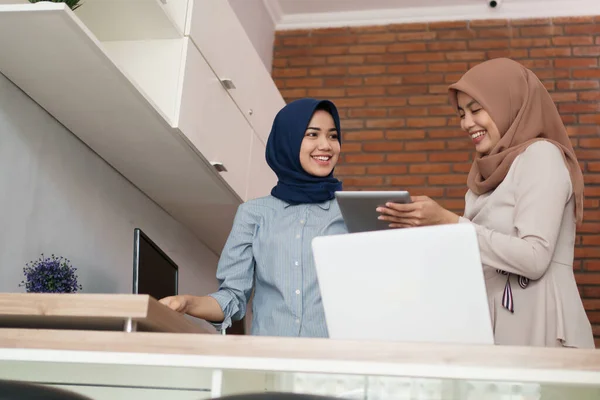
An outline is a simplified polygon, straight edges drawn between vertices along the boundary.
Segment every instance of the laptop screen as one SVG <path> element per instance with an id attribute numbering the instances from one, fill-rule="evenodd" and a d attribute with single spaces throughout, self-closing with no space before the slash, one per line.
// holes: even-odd
<path id="1" fill-rule="evenodd" d="M 135 228 L 134 234 L 133 294 L 147 294 L 157 299 L 178 294 L 178 266 L 153 242 L 152 242 L 139 228 Z"/>

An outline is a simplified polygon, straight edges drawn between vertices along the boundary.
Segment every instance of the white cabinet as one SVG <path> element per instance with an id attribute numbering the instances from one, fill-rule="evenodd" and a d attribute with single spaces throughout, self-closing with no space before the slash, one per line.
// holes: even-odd
<path id="1" fill-rule="evenodd" d="M 220 0 L 85 0 L 74 13 L 63 3 L 40 2 L 35 4 L 14 0 L 14 5 L 2 0 L 0 7 L 0 71 L 131 182 L 183 224 L 189 228 L 215 252 L 220 252 L 229 231 L 237 206 L 246 199 L 267 195 L 276 181 L 264 158 L 265 144 L 275 115 L 284 105 L 283 99 L 228 3 Z M 234 82 L 236 89 L 225 89 L 221 83 L 226 77 Z M 213 165 L 225 167 L 218 171 Z"/>
<path id="2" fill-rule="evenodd" d="M 185 72 L 183 76 L 183 93 L 181 103 L 181 110 L 178 127 L 189 139 L 195 147 L 201 150 L 205 158 L 212 164 L 216 166 L 222 166 L 225 170 L 219 173 L 239 196 L 245 200 L 248 181 L 247 174 L 249 164 L 252 132 L 251 128 L 205 60 L 191 41 L 187 40 L 187 54 Z"/>
<path id="3" fill-rule="evenodd" d="M 273 120 L 277 112 L 285 105 L 284 101 L 272 79 L 231 7 L 227 1 L 217 1 L 199 0 L 194 2 L 191 12 L 190 37 L 209 62 L 219 78 L 231 80 L 236 88 L 229 91 L 239 108 L 250 122 L 255 132 L 265 143 L 270 132 Z"/>

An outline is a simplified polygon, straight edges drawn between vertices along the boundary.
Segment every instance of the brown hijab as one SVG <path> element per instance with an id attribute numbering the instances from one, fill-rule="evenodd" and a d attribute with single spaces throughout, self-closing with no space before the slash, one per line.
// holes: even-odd
<path id="1" fill-rule="evenodd" d="M 575 197 L 576 220 L 578 224 L 583 220 L 583 194 L 584 188 L 583 177 L 574 151 L 563 123 L 554 103 L 546 89 L 534 73 L 515 61 L 505 58 L 498 58 L 481 63 L 466 72 L 459 81 L 449 86 L 449 98 L 454 108 L 458 110 L 457 91 L 464 92 L 477 101 L 489 114 L 496 124 L 501 135 L 501 139 L 493 149 L 485 156 L 477 155 L 469 174 L 467 184 L 470 190 L 479 195 L 494 189 L 504 180 L 514 159 L 535 141 L 546 140 L 554 144 L 562 150 L 566 165 L 569 171 Z"/>

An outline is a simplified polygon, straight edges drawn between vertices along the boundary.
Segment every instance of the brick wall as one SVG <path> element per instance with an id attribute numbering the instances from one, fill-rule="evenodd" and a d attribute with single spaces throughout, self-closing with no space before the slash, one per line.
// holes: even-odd
<path id="1" fill-rule="evenodd" d="M 455 81 L 470 67 L 486 59 L 506 56 L 515 59 L 533 70 L 544 83 L 556 103 L 570 134 L 584 173 L 586 185 L 585 222 L 578 235 L 574 269 L 600 347 L 600 68 L 600 17 L 582 17 L 533 20 L 500 20 L 406 24 L 355 28 L 340 28 L 278 32 L 275 40 L 273 76 L 286 101 L 307 96 L 332 99 L 339 107 L 343 121 L 343 156 L 336 173 L 344 182 L 345 189 L 356 190 L 409 189 L 412 193 L 429 195 L 456 212 L 462 212 L 466 178 L 473 155 L 473 146 L 459 127 L 459 120 L 448 104 L 446 95 L 447 85 Z"/>

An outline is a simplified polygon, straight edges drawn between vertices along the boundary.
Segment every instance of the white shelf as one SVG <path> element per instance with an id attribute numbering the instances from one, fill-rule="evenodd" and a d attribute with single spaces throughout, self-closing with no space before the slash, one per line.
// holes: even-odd
<path id="1" fill-rule="evenodd" d="M 153 61 L 149 56 L 144 59 L 143 43 L 137 42 L 138 53 L 134 54 L 127 42 L 108 45 L 101 43 L 95 36 L 67 6 L 61 3 L 39 3 L 19 5 L 0 5 L 0 71 L 124 176 L 177 219 L 192 230 L 215 252 L 220 252 L 229 231 L 234 213 L 242 199 L 214 169 L 194 144 L 179 130 L 171 126 L 178 117 L 178 94 L 181 89 L 180 82 L 166 84 L 173 97 L 167 102 L 173 105 L 172 113 L 164 111 L 167 106 L 153 103 L 150 98 L 160 98 L 160 83 L 154 81 L 156 93 L 152 93 L 152 75 L 144 77 L 141 72 L 144 63 Z M 184 60 L 183 50 L 190 42 L 182 37 L 171 42 L 162 42 L 167 52 L 174 54 L 181 52 L 172 65 L 164 65 L 165 75 L 179 78 Z M 127 68 L 117 66 L 119 57 L 133 59 L 135 54 L 140 56 L 140 63 L 126 62 Z M 86 0 L 86 6 L 105 1 Z M 128 77 L 135 73 L 137 84 Z M 145 0 L 139 3 L 150 3 L 155 0 Z M 158 46 L 159 42 L 147 44 Z"/>
<path id="2" fill-rule="evenodd" d="M 80 7 L 75 10 L 76 14 L 100 41 L 154 40 L 161 39 L 175 39 L 183 36 L 187 14 L 188 0 L 82 0 Z"/>

